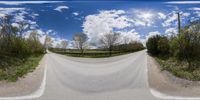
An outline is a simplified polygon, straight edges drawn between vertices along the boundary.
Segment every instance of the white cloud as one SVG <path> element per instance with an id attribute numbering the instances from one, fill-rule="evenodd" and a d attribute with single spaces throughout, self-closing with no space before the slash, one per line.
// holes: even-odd
<path id="1" fill-rule="evenodd" d="M 68 6 L 58 6 L 58 7 L 53 10 L 55 10 L 61 12 L 63 11 L 61 10 L 68 9 L 70 8 Z"/>
<path id="2" fill-rule="evenodd" d="M 40 26 L 38 26 L 36 21 L 29 20 L 25 20 L 29 23 L 30 27 L 29 25 L 30 29 L 32 29 L 33 30 L 38 28 Z"/>
<path id="3" fill-rule="evenodd" d="M 169 28 L 165 30 L 165 34 L 168 36 L 170 36 L 178 34 L 177 29 L 175 28 Z"/>
<path id="4" fill-rule="evenodd" d="M 192 7 L 194 8 L 189 8 L 189 10 L 193 10 L 200 11 L 200 8 L 198 7 Z"/>
<path id="5" fill-rule="evenodd" d="M 29 15 L 31 16 L 29 17 L 32 17 L 34 19 L 40 15 L 37 13 L 33 13 Z"/>
<path id="6" fill-rule="evenodd" d="M 25 15 L 28 13 L 24 11 L 23 12 L 17 13 L 15 14 L 14 18 L 15 22 L 20 22 L 25 20 Z"/>
<path id="7" fill-rule="evenodd" d="M 167 27 L 172 26 L 177 23 L 177 19 L 178 17 L 177 12 L 173 11 L 171 13 L 167 14 L 166 20 L 162 23 L 163 28 L 164 27 Z M 187 19 L 187 16 L 188 18 L 191 14 L 187 12 L 184 12 L 180 11 L 179 14 L 180 12 L 181 20 Z"/>
<path id="8" fill-rule="evenodd" d="M 160 32 L 156 31 L 152 32 L 149 32 L 147 36 L 146 35 L 146 40 L 148 40 L 148 38 L 149 38 L 156 35 L 160 35 Z"/>
<path id="9" fill-rule="evenodd" d="M 171 4 L 200 4 L 200 1 L 168 1 L 170 2 L 166 2 L 164 3 Z"/>
<path id="10" fill-rule="evenodd" d="M 153 13 L 149 11 L 146 11 L 138 10 L 135 9 L 130 11 L 118 10 L 105 10 L 99 11 L 99 13 L 86 16 L 83 25 L 83 32 L 88 35 L 89 39 L 89 41 L 91 44 L 95 44 L 99 43 L 99 40 L 101 36 L 107 33 L 116 32 L 121 33 L 121 42 L 125 42 L 122 40 L 125 38 L 129 41 L 127 42 L 134 41 L 140 41 L 144 43 L 144 40 L 146 39 L 142 39 L 141 35 L 135 30 L 135 27 L 140 27 L 149 26 L 147 27 L 153 26 L 154 22 L 154 15 Z"/>
<path id="11" fill-rule="evenodd" d="M 19 24 L 15 23 L 10 24 L 14 27 L 19 27 Z"/>
<path id="12" fill-rule="evenodd" d="M 14 19 L 12 19 L 16 22 L 23 21 L 25 20 L 25 15 L 29 13 L 25 11 L 28 9 L 22 8 L 0 8 L 0 17 L 7 16 L 5 15 L 10 15 L 14 17 Z"/>
<path id="13" fill-rule="evenodd" d="M 186 17 L 190 16 L 190 13 L 186 12 L 183 13 L 183 12 L 180 14 L 184 17 Z"/>
<path id="14" fill-rule="evenodd" d="M 200 8 L 198 7 L 192 7 L 194 8 L 190 8 L 187 10 L 191 10 L 195 11 L 194 14 L 196 14 L 199 18 L 200 14 Z"/>
<path id="15" fill-rule="evenodd" d="M 73 15 L 78 16 L 80 14 L 78 12 L 74 12 Z"/>
<path id="16" fill-rule="evenodd" d="M 166 15 L 160 12 L 158 12 L 158 16 L 159 14 L 158 18 L 161 19 L 166 19 Z"/>
<path id="17" fill-rule="evenodd" d="M 36 30 L 38 33 L 40 42 L 43 44 L 44 44 L 45 38 L 46 36 L 44 31 L 40 29 L 36 29 Z M 25 38 L 29 38 L 29 36 L 32 31 L 33 30 L 28 30 L 30 31 L 27 31 L 24 35 Z"/>
<path id="18" fill-rule="evenodd" d="M 177 20 L 177 16 L 176 12 L 174 12 L 170 13 L 167 17 L 168 18 L 164 21 L 165 22 L 161 24 L 165 27 L 169 26 L 174 22 Z"/>
<path id="19" fill-rule="evenodd" d="M 148 26 L 149 27 L 153 25 L 154 23 L 154 18 L 155 14 L 154 16 L 153 12 L 149 11 L 147 11 L 140 9 L 132 9 L 128 11 L 128 13 L 131 18 L 132 19 L 130 19 L 135 26 Z"/>
<path id="20" fill-rule="evenodd" d="M 17 11 L 22 11 L 26 9 L 24 8 L 0 8 L 0 17 L 2 17 L 6 15 L 9 15 Z"/>
<path id="21" fill-rule="evenodd" d="M 121 43 L 130 43 L 132 41 L 140 41 L 140 34 L 139 33 L 134 30 L 136 29 L 132 29 L 128 31 L 119 31 L 117 32 L 121 33 Z"/>
<path id="22" fill-rule="evenodd" d="M 38 4 L 51 3 L 61 3 L 65 1 L 0 1 L 0 4 L 9 5 L 16 5 L 29 4 Z"/>
<path id="23" fill-rule="evenodd" d="M 59 37 L 55 38 L 56 37 L 51 37 L 53 41 L 52 46 L 57 48 L 61 48 L 61 42 L 63 41 L 67 41 L 69 40 L 65 39 Z M 69 48 L 69 45 L 68 46 Z"/>
<path id="24" fill-rule="evenodd" d="M 35 17 L 39 16 L 38 14 L 29 12 L 28 13 L 29 9 L 25 8 L 0 8 L 0 17 L 5 17 L 3 16 L 9 15 L 13 17 L 14 18 L 10 21 L 12 21 L 12 25 L 18 27 L 19 22 L 26 22 L 29 24 L 25 27 L 29 28 L 28 27 L 33 30 L 33 29 L 37 29 L 38 27 L 37 22 L 33 20 L 27 18 L 28 16 L 32 17 L 30 16 L 35 16 Z"/>
<path id="25" fill-rule="evenodd" d="M 35 29 L 37 32 L 39 36 L 39 41 L 43 44 L 44 44 L 46 36 L 46 33 L 49 34 L 49 35 L 52 39 L 53 41 L 52 45 L 53 45 L 54 48 L 58 42 L 59 43 L 63 40 L 65 40 L 58 37 L 56 38 L 51 36 L 49 33 L 53 32 L 53 30 L 51 30 L 51 29 L 46 32 L 41 29 Z M 33 30 L 30 30 L 26 32 L 24 37 L 27 38 L 29 38 L 29 36 L 32 31 Z"/>
<path id="26" fill-rule="evenodd" d="M 49 34 L 54 31 L 51 29 L 49 29 L 49 31 L 48 29 L 46 33 Z"/>
<path id="27" fill-rule="evenodd" d="M 197 12 L 193 12 L 199 17 L 200 17 L 200 11 L 195 11 Z"/>
<path id="28" fill-rule="evenodd" d="M 55 36 L 56 34 L 57 36 L 57 32 L 53 31 L 55 30 L 50 29 L 45 32 L 49 35 Z"/>
<path id="29" fill-rule="evenodd" d="M 84 23 L 83 24 L 83 32 L 88 35 L 89 39 L 89 41 L 93 42 L 94 43 L 98 43 L 99 39 L 100 36 L 104 34 L 109 33 L 117 29 L 118 30 L 126 28 L 131 26 L 131 23 L 129 23 L 129 19 L 128 18 L 125 14 L 125 11 L 123 10 L 103 10 L 105 11 L 100 11 L 99 14 L 95 14 L 86 16 L 85 19 Z"/>

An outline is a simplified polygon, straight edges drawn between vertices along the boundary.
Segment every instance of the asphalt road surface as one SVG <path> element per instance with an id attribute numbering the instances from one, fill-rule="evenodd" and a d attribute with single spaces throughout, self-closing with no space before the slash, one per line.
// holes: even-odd
<path id="1" fill-rule="evenodd" d="M 147 65 L 146 50 L 138 52 L 126 55 L 108 58 L 78 58 L 68 57 L 52 53 L 47 54 L 46 56 L 47 69 L 46 84 L 44 92 L 42 96 L 33 100 L 154 100 L 158 99 L 151 94 L 148 86 L 147 75 Z"/>
<path id="2" fill-rule="evenodd" d="M 44 59 L 46 68 L 45 72 L 44 79 L 40 88 L 36 91 L 35 95 L 21 96 L 23 97 L 4 98 L 10 100 L 17 99 L 24 100 L 28 99 L 35 100 L 160 100 L 156 97 L 150 91 L 150 87 L 148 86 L 147 61 L 146 51 L 144 50 L 135 53 L 119 56 L 107 58 L 77 58 L 60 55 L 53 53 L 49 53 L 45 55 Z"/>

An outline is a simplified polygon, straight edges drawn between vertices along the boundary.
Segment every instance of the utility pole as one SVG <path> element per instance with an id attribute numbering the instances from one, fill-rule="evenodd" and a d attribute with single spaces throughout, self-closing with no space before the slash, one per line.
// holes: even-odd
<path id="1" fill-rule="evenodd" d="M 178 18 L 178 34 L 180 34 L 181 27 L 180 14 L 181 13 L 177 12 Z"/>

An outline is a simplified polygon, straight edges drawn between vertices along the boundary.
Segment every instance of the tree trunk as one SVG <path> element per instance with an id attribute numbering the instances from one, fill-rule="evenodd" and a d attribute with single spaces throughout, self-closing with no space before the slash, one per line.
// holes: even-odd
<path id="1" fill-rule="evenodd" d="M 113 55 L 112 54 L 112 46 L 110 46 L 109 49 L 109 56 Z"/>
<path id="2" fill-rule="evenodd" d="M 83 49 L 81 49 L 81 56 L 83 56 Z"/>

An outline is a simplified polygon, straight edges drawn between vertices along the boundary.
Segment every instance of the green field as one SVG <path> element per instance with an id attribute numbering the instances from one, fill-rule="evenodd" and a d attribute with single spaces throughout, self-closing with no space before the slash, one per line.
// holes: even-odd
<path id="1" fill-rule="evenodd" d="M 82 55 L 81 52 L 77 51 L 71 51 L 73 52 L 68 51 L 64 52 L 63 51 L 59 51 L 55 52 L 54 50 L 54 53 L 57 53 L 69 56 L 76 57 L 80 57 L 93 58 L 97 58 L 110 57 L 124 54 L 128 54 L 124 52 L 113 51 L 111 56 L 109 55 L 109 51 L 85 51 Z"/>
<path id="2" fill-rule="evenodd" d="M 130 53 L 135 52 L 137 51 L 122 52 L 123 51 L 112 51 L 112 52 L 111 56 L 110 56 L 109 51 L 96 49 L 92 50 L 93 49 L 87 50 L 86 50 L 82 53 L 84 54 L 80 53 L 82 52 L 76 49 L 69 49 L 65 50 L 59 49 L 51 49 L 49 50 L 55 53 L 62 54 L 67 56 L 78 57 L 95 58 L 99 58 L 110 57 L 116 56 Z M 138 51 L 140 50 L 136 50 Z"/>

